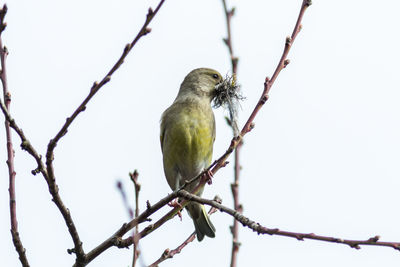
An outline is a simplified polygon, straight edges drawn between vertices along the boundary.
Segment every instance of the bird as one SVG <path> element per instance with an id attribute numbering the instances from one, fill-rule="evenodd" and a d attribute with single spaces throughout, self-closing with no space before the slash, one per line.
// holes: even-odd
<path id="1" fill-rule="evenodd" d="M 185 184 L 185 182 L 197 176 L 209 166 L 212 160 L 213 146 L 216 134 L 216 127 L 214 114 L 211 105 L 212 100 L 216 95 L 216 86 L 224 80 L 218 71 L 208 68 L 197 68 L 188 73 L 181 84 L 178 94 L 171 106 L 166 109 L 161 116 L 160 131 L 160 138 L 163 161 L 164 173 L 171 189 L 176 190 Z M 216 230 L 209 217 L 205 209 L 204 205 L 196 202 L 189 202 L 185 207 L 193 221 L 198 241 L 202 241 L 205 235 L 214 239 Z M 191 183 L 186 185 L 184 189 L 190 192 L 196 187 L 198 183 Z M 204 189 L 204 185 L 196 194 L 201 197 Z"/>

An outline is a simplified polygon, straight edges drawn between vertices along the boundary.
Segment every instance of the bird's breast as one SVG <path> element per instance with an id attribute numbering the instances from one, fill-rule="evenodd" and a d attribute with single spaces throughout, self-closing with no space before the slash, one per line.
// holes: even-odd
<path id="1" fill-rule="evenodd" d="M 210 107 L 208 111 L 200 107 L 192 106 L 185 106 L 175 109 L 171 109 L 164 117 L 165 130 L 164 133 L 163 148 L 164 160 L 170 161 L 170 164 L 174 164 L 181 174 L 182 178 L 187 179 L 191 178 L 199 173 L 211 162 L 214 138 L 215 140 L 214 116 Z"/>

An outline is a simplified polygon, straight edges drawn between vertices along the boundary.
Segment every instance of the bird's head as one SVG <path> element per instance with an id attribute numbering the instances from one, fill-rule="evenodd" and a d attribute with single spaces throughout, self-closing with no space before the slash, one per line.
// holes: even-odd
<path id="1" fill-rule="evenodd" d="M 181 85 L 178 97 L 192 97 L 190 96 L 197 97 L 206 98 L 211 102 L 216 95 L 216 86 L 221 83 L 223 79 L 221 75 L 218 71 L 212 69 L 206 68 L 199 68 L 191 71 L 185 78 Z"/>

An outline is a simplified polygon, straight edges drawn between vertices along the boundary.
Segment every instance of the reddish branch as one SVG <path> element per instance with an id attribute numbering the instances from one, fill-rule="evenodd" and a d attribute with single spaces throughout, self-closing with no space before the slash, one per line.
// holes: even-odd
<path id="1" fill-rule="evenodd" d="M 180 253 L 184 247 L 185 247 L 190 243 L 194 241 L 196 236 L 196 232 L 193 232 L 185 241 L 176 248 L 172 250 L 171 250 L 167 248 L 162 254 L 159 259 L 158 258 L 155 262 L 148 266 L 149 267 L 156 267 L 162 262 L 166 260 L 174 257 L 175 255 Z M 208 213 L 209 214 L 211 215 L 215 213 L 218 209 L 212 206 Z M 222 200 L 219 196 L 215 196 L 213 200 L 221 204 Z"/>
<path id="2" fill-rule="evenodd" d="M 379 241 L 380 237 L 379 236 L 375 236 L 365 240 L 356 240 L 344 239 L 340 238 L 317 235 L 313 233 L 300 233 L 285 231 L 275 228 L 269 228 L 265 227 L 246 217 L 240 213 L 219 203 L 215 201 L 202 198 L 183 190 L 178 192 L 178 196 L 186 199 L 190 201 L 195 201 L 202 204 L 209 205 L 216 208 L 222 212 L 224 212 L 232 216 L 244 226 L 251 229 L 259 234 L 263 234 L 284 236 L 294 238 L 300 241 L 304 241 L 304 239 L 308 239 L 348 245 L 350 248 L 360 249 L 362 245 L 370 245 L 377 246 L 390 247 L 400 251 L 400 242 L 385 242 Z"/>
<path id="3" fill-rule="evenodd" d="M 194 231 L 183 243 L 176 248 L 172 250 L 171 250 L 167 248 L 162 254 L 159 259 L 158 258 L 155 262 L 148 266 L 149 267 L 156 267 L 162 262 L 168 259 L 173 258 L 177 253 L 178 255 L 185 246 L 194 241 L 196 237 L 196 233 Z"/>
<path id="4" fill-rule="evenodd" d="M 234 209 L 239 212 L 242 212 L 242 206 L 239 201 L 239 186 L 240 170 L 241 168 L 239 158 L 240 160 L 240 150 L 243 142 L 239 142 L 239 143 L 234 151 L 234 180 L 230 187 L 232 192 Z M 222 0 L 226 20 L 227 30 L 227 38 L 223 39 L 228 48 L 231 60 L 232 72 L 235 78 L 237 74 L 238 58 L 234 54 L 232 42 L 231 25 L 231 19 L 234 14 L 235 9 L 228 10 L 225 0 Z M 232 267 L 236 267 L 237 257 L 238 252 L 240 244 L 239 239 L 239 225 L 237 220 L 233 219 L 233 225 L 230 227 L 232 236 L 231 266 Z M 231 123 L 234 136 L 235 134 L 235 129 Z"/>
<path id="5" fill-rule="evenodd" d="M 142 37 L 148 34 L 152 30 L 148 26 L 163 4 L 165 0 L 161 0 L 154 11 L 149 7 L 145 22 L 134 39 L 129 43 L 125 47 L 121 56 L 109 71 L 102 79 L 100 82 L 95 81 L 88 95 L 73 113 L 71 116 L 66 119 L 66 121 L 60 130 L 53 139 L 51 139 L 49 143 L 46 157 L 49 165 L 51 165 L 54 157 L 53 152 L 56 146 L 58 141 L 67 133 L 68 128 L 78 115 L 86 109 L 86 105 L 92 98 L 104 85 L 110 81 L 112 76 L 119 68 L 123 63 L 125 59 L 129 53 L 139 40 Z"/>
<path id="6" fill-rule="evenodd" d="M 231 61 L 232 71 L 233 74 L 236 74 L 237 72 L 238 58 L 234 55 L 232 42 L 231 33 L 231 19 L 234 14 L 235 10 L 233 7 L 231 10 L 228 10 L 227 8 L 226 1 L 224 0 L 222 0 L 223 4 L 226 21 L 227 31 L 227 38 L 222 39 L 227 46 L 229 51 Z"/>
<path id="7" fill-rule="evenodd" d="M 9 188 L 10 210 L 11 232 L 13 242 L 21 263 L 25 267 L 29 267 L 29 263 L 25 253 L 26 251 L 19 236 L 16 209 L 15 179 L 16 175 L 14 164 L 14 152 L 10 124 L 5 118 L 5 128 L 7 144 L 7 162 L 9 173 Z M 0 78 L 2 83 L 3 91 L 3 96 L 5 107 L 9 112 L 10 108 L 11 100 L 11 95 L 8 89 L 7 77 L 6 68 L 6 58 L 8 54 L 7 48 L 3 45 L 1 36 L 6 26 L 4 19 L 7 12 L 7 7 L 5 4 L 0 11 L 0 57 L 1 65 Z"/>
<path id="8" fill-rule="evenodd" d="M 121 181 L 117 181 L 117 188 L 121 195 L 123 203 L 128 214 L 130 220 L 131 218 L 131 221 L 134 217 L 134 213 L 133 210 L 130 205 L 128 199 L 123 185 Z"/>
<path id="9" fill-rule="evenodd" d="M 129 173 L 131 181 L 133 182 L 135 190 L 135 217 L 136 219 L 139 215 L 139 194 L 141 187 L 141 186 L 138 182 L 138 178 L 139 174 L 136 169 L 133 173 Z M 137 241 L 135 242 L 134 243 L 134 249 L 133 254 L 132 267 L 135 267 L 136 265 L 137 260 L 140 254 L 139 245 L 138 247 L 139 240 L 137 239 L 133 239 Z M 139 225 L 136 225 L 135 229 L 134 236 L 138 234 L 139 232 Z"/>
<path id="10" fill-rule="evenodd" d="M 136 169 L 133 173 L 129 173 L 130 178 L 134 185 L 135 197 L 135 214 L 129 202 L 123 185 L 121 181 L 117 181 L 117 187 L 122 197 L 123 202 L 126 209 L 131 220 L 138 217 L 139 215 L 139 194 L 141 187 L 140 183 L 138 183 L 138 178 L 139 174 Z M 140 252 L 138 244 L 139 240 L 137 240 L 137 242 L 133 244 L 134 246 L 132 263 L 132 267 L 136 266 L 136 263 L 138 258 L 140 254 Z M 132 237 L 134 237 L 137 233 L 138 235 L 139 227 L 138 223 L 135 227 L 135 231 L 133 232 Z"/>

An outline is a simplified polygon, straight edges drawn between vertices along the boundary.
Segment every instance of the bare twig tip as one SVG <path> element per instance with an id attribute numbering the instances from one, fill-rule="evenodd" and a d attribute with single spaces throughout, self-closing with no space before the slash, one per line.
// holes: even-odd
<path id="1" fill-rule="evenodd" d="M 235 7 L 231 7 L 233 8 L 229 11 L 229 15 L 232 16 L 235 14 L 236 8 Z"/>
<path id="2" fill-rule="evenodd" d="M 8 8 L 6 4 L 4 4 L 2 10 L 1 8 L 0 12 L 5 14 L 8 10 Z"/>

